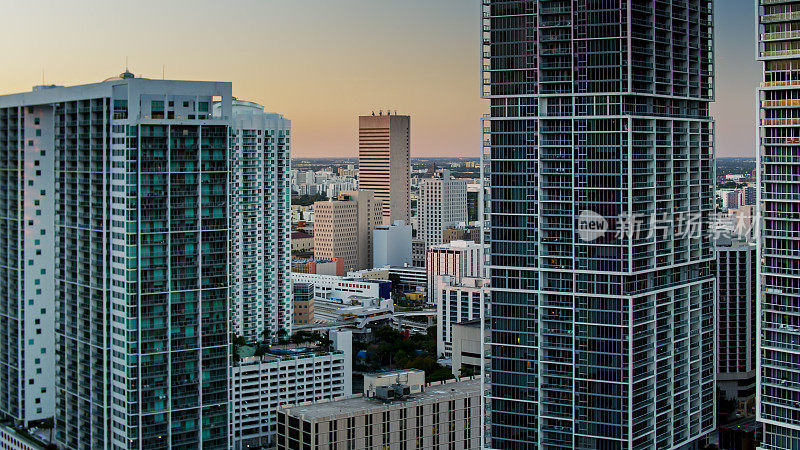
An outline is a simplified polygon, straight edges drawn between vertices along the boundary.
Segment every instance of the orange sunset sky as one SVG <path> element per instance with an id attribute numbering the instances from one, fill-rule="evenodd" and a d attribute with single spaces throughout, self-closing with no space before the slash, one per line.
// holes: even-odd
<path id="1" fill-rule="evenodd" d="M 0 37 L 3 62 L 0 71 L 0 94 L 26 91 L 42 81 L 42 71 L 47 84 L 71 85 L 99 81 L 124 70 L 126 56 L 132 72 L 139 76 L 161 78 L 163 65 L 167 78 L 232 81 L 234 96 L 264 104 L 268 110 L 283 113 L 293 121 L 293 157 L 354 156 L 357 152 L 357 115 L 385 108 L 412 115 L 412 155 L 417 156 L 478 156 L 480 149 L 480 117 L 487 107 L 480 97 L 480 0 L 187 0 L 116 2 L 93 0 L 51 1 L 0 0 L 0 14 L 5 18 Z M 717 152 L 719 156 L 755 156 L 755 89 L 760 76 L 754 58 L 753 2 L 748 0 L 718 0 L 716 17 L 717 103 L 713 109 L 717 120 Z"/>

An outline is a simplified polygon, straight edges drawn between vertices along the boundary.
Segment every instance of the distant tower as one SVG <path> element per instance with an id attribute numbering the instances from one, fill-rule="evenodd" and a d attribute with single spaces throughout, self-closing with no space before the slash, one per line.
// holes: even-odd
<path id="1" fill-rule="evenodd" d="M 403 115 L 384 115 L 381 110 L 379 115 L 359 116 L 359 189 L 373 191 L 376 199 L 383 202 L 383 225 L 389 225 L 398 220 L 409 221 L 410 215 L 410 117 Z"/>

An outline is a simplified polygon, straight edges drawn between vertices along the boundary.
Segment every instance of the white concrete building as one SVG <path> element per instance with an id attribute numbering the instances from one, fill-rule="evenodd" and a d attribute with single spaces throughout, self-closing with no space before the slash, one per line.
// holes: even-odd
<path id="1" fill-rule="evenodd" d="M 2 358 L 0 408 L 21 422 L 54 416 L 56 441 L 68 449 L 183 447 L 203 442 L 204 450 L 229 448 L 227 411 L 229 352 L 228 277 L 228 133 L 231 122 L 231 83 L 141 79 L 127 72 L 102 82 L 78 86 L 41 88 L 31 92 L 0 96 L 0 159 L 4 160 L 0 178 L 5 189 L 0 224 L 4 253 L 0 277 L 6 280 L 0 292 L 0 329 L 4 330 L 0 351 Z M 215 101 L 223 102 L 218 114 L 211 110 Z"/>
<path id="2" fill-rule="evenodd" d="M 453 241 L 450 243 L 433 246 L 428 250 L 426 267 L 428 288 L 428 302 L 432 304 L 435 300 L 436 284 L 440 275 L 449 275 L 453 277 L 453 283 L 459 283 L 463 277 L 486 278 L 485 263 L 485 255 L 489 245 L 465 241 Z"/>
<path id="3" fill-rule="evenodd" d="M 276 338 L 280 329 L 290 332 L 292 324 L 292 294 L 290 274 L 291 232 L 289 171 L 290 167 L 290 121 L 279 114 L 264 112 L 263 105 L 234 99 L 232 106 L 232 126 L 230 132 L 229 218 L 230 224 L 230 292 L 232 309 L 233 333 L 242 336 L 250 343 L 263 339 L 265 331 L 272 339 Z"/>
<path id="4" fill-rule="evenodd" d="M 471 371 L 473 375 L 477 376 L 483 372 L 481 352 L 485 353 L 487 347 L 482 339 L 480 319 L 471 320 L 452 324 L 452 344 L 451 367 L 453 375 L 457 377 L 467 374 Z M 465 371 L 462 375 L 462 367 Z"/>
<path id="5" fill-rule="evenodd" d="M 343 277 L 332 275 L 325 275 L 293 272 L 291 275 L 293 282 L 309 283 L 314 285 L 315 299 L 327 300 L 340 302 L 354 295 L 363 297 L 386 298 L 391 298 L 391 282 L 384 280 L 379 280 L 365 279 L 350 277 Z"/>
<path id="6" fill-rule="evenodd" d="M 245 358 L 234 364 L 231 370 L 231 447 L 237 450 L 268 445 L 273 441 L 278 408 L 304 403 L 334 400 L 350 396 L 352 392 L 352 331 L 330 331 L 329 336 L 333 342 L 331 351 L 275 350 L 263 356 L 253 356 Z"/>
<path id="7" fill-rule="evenodd" d="M 449 170 L 444 170 L 433 178 L 424 179 L 420 184 L 418 206 L 418 231 L 417 238 L 425 242 L 426 249 L 442 243 L 442 229 L 468 222 L 467 205 L 467 180 L 452 178 Z"/>
<path id="8" fill-rule="evenodd" d="M 412 227 L 401 220 L 397 220 L 391 225 L 380 225 L 376 226 L 373 232 L 373 267 L 394 266 L 402 266 L 412 264 Z"/>
<path id="9" fill-rule="evenodd" d="M 437 356 L 448 358 L 452 356 L 452 338 L 453 326 L 459 322 L 481 319 L 481 307 L 485 308 L 489 305 L 485 298 L 488 292 L 489 278 L 462 277 L 458 279 L 450 275 L 437 276 L 436 289 L 433 293 L 434 300 L 437 310 Z"/>

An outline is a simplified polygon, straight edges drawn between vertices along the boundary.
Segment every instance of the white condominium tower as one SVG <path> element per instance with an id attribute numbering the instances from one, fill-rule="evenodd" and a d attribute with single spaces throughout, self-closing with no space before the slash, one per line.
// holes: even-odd
<path id="1" fill-rule="evenodd" d="M 231 266 L 231 297 L 233 328 L 232 332 L 252 342 L 267 338 L 275 339 L 280 329 L 290 332 L 293 315 L 290 256 L 291 252 L 290 181 L 290 121 L 279 114 L 265 113 L 262 106 L 255 103 L 233 100 L 230 146 L 230 194 Z"/>
<path id="2" fill-rule="evenodd" d="M 759 278 L 760 283 L 758 307 L 759 326 L 758 335 L 757 419 L 764 424 L 763 450 L 800 448 L 800 211 L 800 98 L 800 1 L 761 0 L 756 2 L 758 13 L 758 57 L 762 65 L 763 78 L 759 92 L 759 167 L 760 203 Z"/>
<path id="3" fill-rule="evenodd" d="M 441 174 L 421 181 L 419 186 L 418 213 L 418 233 L 417 238 L 425 241 L 426 249 L 444 242 L 442 233 L 445 228 L 460 224 L 466 224 L 468 219 L 467 208 L 467 180 L 452 178 L 449 170 L 444 170 Z"/>
<path id="4" fill-rule="evenodd" d="M 714 168 L 713 123 L 708 110 L 713 97 L 712 0 L 485 0 L 483 19 L 483 83 L 491 114 L 484 122 L 485 153 L 489 163 L 488 235 L 491 287 L 491 339 L 488 408 L 491 414 L 488 445 L 494 449 L 537 450 L 597 449 L 614 450 L 690 448 L 715 429 L 714 253 L 709 224 L 714 208 Z"/>
<path id="5" fill-rule="evenodd" d="M 79 86 L 39 88 L 29 93 L 0 96 L 5 215 L 2 219 L 6 263 L 15 263 L 4 267 L 4 302 L 13 295 L 15 303 L 26 309 L 22 328 L 36 327 L 54 307 L 34 278 L 30 286 L 19 284 L 35 271 L 53 270 L 55 287 L 55 350 L 38 342 L 36 334 L 22 335 L 33 364 L 54 364 L 45 358 L 55 354 L 55 371 L 38 375 L 19 372 L 20 384 L 44 394 L 37 384 L 55 375 L 55 436 L 61 447 L 73 449 L 228 448 L 229 317 L 228 312 L 228 126 L 231 114 L 231 83 L 146 80 L 127 74 L 99 83 Z M 3 357 L 15 362 L 22 349 L 11 351 L 4 336 Z M 24 317 L 4 303 L 3 320 Z M 9 206 L 22 202 L 43 211 L 19 211 Z M 54 228 L 45 228 L 48 213 L 54 213 Z M 212 114 L 212 102 L 222 101 L 219 115 Z"/>
<path id="6" fill-rule="evenodd" d="M 25 100 L 22 96 L 0 96 L 0 222 L 0 355 L 0 414 L 18 424 L 26 425 L 31 421 L 53 417 L 55 410 L 55 280 L 55 229 L 54 130 L 54 112 L 51 106 L 41 107 Z M 44 94 L 40 86 L 30 96 Z"/>
<path id="7" fill-rule="evenodd" d="M 372 191 L 375 195 L 376 200 L 383 202 L 383 225 L 391 225 L 397 220 L 404 220 L 408 224 L 410 217 L 410 117 L 402 115 L 377 115 L 359 117 L 359 162 L 358 183 L 359 189 Z"/>

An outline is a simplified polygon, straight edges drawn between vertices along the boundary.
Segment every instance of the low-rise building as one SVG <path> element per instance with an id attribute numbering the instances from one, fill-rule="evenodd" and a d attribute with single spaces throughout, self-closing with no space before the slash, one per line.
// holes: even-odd
<path id="1" fill-rule="evenodd" d="M 293 307 L 294 311 L 293 316 L 293 323 L 296 325 L 306 325 L 314 323 L 314 285 L 310 283 L 296 282 L 298 283 L 293 283 Z"/>
<path id="2" fill-rule="evenodd" d="M 271 445 L 274 439 L 277 408 L 301 403 L 306 404 L 352 396 L 352 331 L 330 331 L 331 351 L 299 347 L 291 348 L 271 347 L 267 353 L 261 356 L 244 356 L 231 369 L 230 423 L 233 449 L 241 449 Z"/>
<path id="3" fill-rule="evenodd" d="M 481 379 L 471 379 L 462 381 L 428 385 L 421 393 L 407 395 L 407 386 L 398 386 L 380 398 L 359 396 L 330 402 L 281 408 L 278 413 L 277 450 L 305 449 L 312 450 L 330 450 L 343 448 L 364 449 L 481 449 Z"/>
<path id="4" fill-rule="evenodd" d="M 344 266 L 342 258 L 324 259 L 315 259 L 293 258 L 291 263 L 293 273 L 303 273 L 323 275 L 340 276 L 344 275 Z"/>
<path id="5" fill-rule="evenodd" d="M 351 277 L 346 277 L 294 272 L 291 279 L 296 282 L 310 283 L 314 285 L 314 294 L 316 299 L 322 299 L 342 302 L 346 299 L 354 295 L 366 297 L 387 298 L 391 298 L 392 287 L 390 281 L 384 280 L 375 280 Z"/>
<path id="6" fill-rule="evenodd" d="M 313 249 L 313 244 L 314 240 L 313 236 L 304 232 L 296 231 L 291 233 L 292 252 L 301 252 L 308 251 Z"/>
<path id="7" fill-rule="evenodd" d="M 462 224 L 461 226 L 455 226 L 443 229 L 442 232 L 442 243 L 446 244 L 457 240 L 465 241 L 480 242 L 481 238 L 481 231 L 480 227 L 472 226 L 467 226 Z"/>

